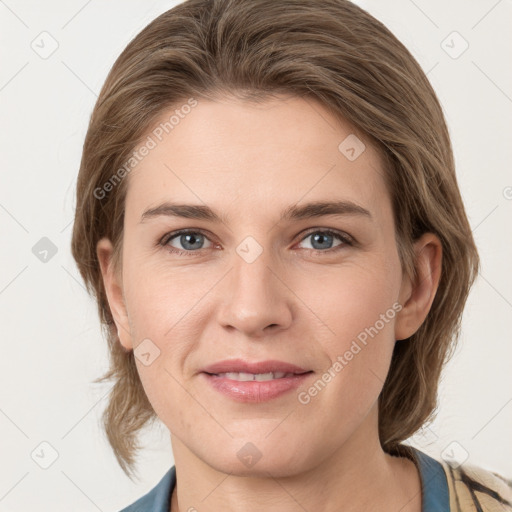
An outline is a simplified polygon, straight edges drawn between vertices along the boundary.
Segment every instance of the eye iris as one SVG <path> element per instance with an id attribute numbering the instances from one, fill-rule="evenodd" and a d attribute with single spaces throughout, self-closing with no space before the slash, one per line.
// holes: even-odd
<path id="1" fill-rule="evenodd" d="M 328 240 L 332 245 L 333 237 L 333 236 L 329 234 L 325 233 L 315 233 L 312 237 L 313 240 L 312 245 L 315 249 L 321 249 L 326 247 L 316 247 L 315 245 L 318 241 L 320 244 L 326 240 Z"/>
<path id="2" fill-rule="evenodd" d="M 180 237 L 180 242 L 185 249 L 197 249 L 201 248 L 203 244 L 203 240 L 201 240 L 202 235 L 190 234 L 182 234 Z M 189 245 L 187 247 L 187 244 L 191 244 Z"/>

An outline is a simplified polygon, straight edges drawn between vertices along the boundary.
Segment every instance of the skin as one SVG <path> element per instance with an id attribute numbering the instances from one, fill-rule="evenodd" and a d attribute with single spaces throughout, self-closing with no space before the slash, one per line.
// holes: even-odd
<path id="1" fill-rule="evenodd" d="M 426 233 L 415 244 L 418 278 L 413 282 L 402 273 L 395 240 L 393 214 L 379 155 L 361 135 L 367 149 L 352 162 L 337 147 L 348 135 L 358 133 L 346 122 L 337 121 L 322 105 L 311 99 L 278 96 L 258 105 L 223 96 L 216 101 L 199 100 L 197 106 L 130 172 L 125 212 L 122 269 L 113 268 L 111 242 L 104 238 L 98 243 L 97 251 L 110 306 L 124 347 L 131 350 L 148 337 L 161 353 L 148 367 L 136 358 L 140 378 L 154 410 L 170 431 L 178 481 L 170 510 L 226 511 L 340 511 L 370 510 L 411 512 L 421 510 L 420 476 L 411 460 L 385 454 L 378 439 L 378 398 L 388 371 L 395 340 L 409 338 L 423 324 L 434 298 L 440 277 L 441 243 L 435 235 Z M 210 387 L 198 372 L 208 364 L 235 357 L 253 361 L 278 359 L 315 371 L 304 386 L 271 401 L 249 404 L 235 402 Z M 309 388 L 350 347 L 353 340 L 397 303 L 403 307 L 322 390 L 305 405 L 298 401 L 298 392 Z M 373 218 L 355 215 L 326 216 L 292 221 L 279 221 L 280 211 L 291 205 L 322 200 L 349 200 L 369 210 Z M 224 222 L 161 216 L 140 220 L 143 212 L 165 201 L 208 206 L 223 216 Z M 192 249 L 178 235 L 165 247 L 157 243 L 165 234 L 184 228 L 206 232 Z M 254 238 L 264 251 L 250 264 L 235 251 L 248 235 Z M 351 235 L 357 242 L 349 246 L 336 237 L 313 245 L 315 229 L 330 229 Z M 244 466 L 236 453 L 249 442 L 256 446 L 262 457 L 251 467 Z M 187 254 L 170 253 L 170 246 Z M 161 115 L 166 120 L 174 108 Z"/>

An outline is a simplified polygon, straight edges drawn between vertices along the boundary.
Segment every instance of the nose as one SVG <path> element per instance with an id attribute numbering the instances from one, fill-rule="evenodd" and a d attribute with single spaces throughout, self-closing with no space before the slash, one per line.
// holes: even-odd
<path id="1" fill-rule="evenodd" d="M 292 321 L 292 302 L 293 294 L 287 286 L 285 277 L 270 260 L 265 251 L 256 260 L 249 263 L 237 254 L 234 255 L 232 271 L 227 274 L 220 292 L 223 298 L 218 311 L 218 321 L 221 326 L 230 330 L 236 329 L 248 337 L 263 337 L 272 332 L 288 328 Z"/>

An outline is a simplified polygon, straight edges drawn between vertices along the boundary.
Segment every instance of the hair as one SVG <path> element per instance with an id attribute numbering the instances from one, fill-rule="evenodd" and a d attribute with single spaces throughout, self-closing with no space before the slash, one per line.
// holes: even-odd
<path id="1" fill-rule="evenodd" d="M 113 241 L 115 269 L 122 265 L 123 224 L 127 179 L 120 179 L 106 191 L 116 169 L 123 170 L 138 144 L 166 109 L 197 98 L 213 99 L 230 95 L 246 101 L 261 101 L 280 94 L 316 99 L 334 115 L 347 121 L 368 139 L 381 158 L 392 203 L 397 248 L 403 272 L 411 278 L 417 277 L 413 244 L 423 233 L 435 233 L 442 243 L 443 262 L 437 292 L 425 321 L 409 339 L 396 342 L 389 371 L 379 398 L 379 438 L 384 451 L 391 453 L 435 415 L 439 377 L 459 338 L 463 308 L 479 269 L 479 258 L 457 183 L 451 142 L 440 103 L 424 72 L 406 47 L 379 21 L 348 0 L 187 0 L 157 17 L 128 44 L 109 72 L 91 116 L 84 144 L 77 184 L 76 207 L 71 250 L 89 292 L 94 295 L 110 353 L 110 370 L 94 382 L 114 381 L 102 419 L 107 438 L 123 471 L 131 478 L 134 471 L 140 429 L 157 417 L 139 379 L 133 352 L 122 348 L 108 303 L 96 251 L 97 242 L 104 236 Z"/>

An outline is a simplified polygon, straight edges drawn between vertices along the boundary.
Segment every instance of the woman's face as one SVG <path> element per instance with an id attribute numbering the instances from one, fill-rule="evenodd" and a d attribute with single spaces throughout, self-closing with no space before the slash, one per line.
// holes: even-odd
<path id="1" fill-rule="evenodd" d="M 257 105 L 237 100 L 199 101 L 193 108 L 182 109 L 172 128 L 161 129 L 176 109 L 167 111 L 144 141 L 150 148 L 129 175 L 124 225 L 122 274 L 118 281 L 119 296 L 110 290 L 109 298 L 124 346 L 135 351 L 138 370 L 146 393 L 157 415 L 170 430 L 173 443 L 215 468 L 226 473 L 283 475 L 317 466 L 342 446 L 370 444 L 377 440 L 377 400 L 387 374 L 395 341 L 413 334 L 399 312 L 412 290 L 402 274 L 397 251 L 391 202 L 384 181 L 384 171 L 376 151 L 346 123 L 341 124 L 317 101 L 285 97 Z M 272 361 L 268 366 L 244 367 L 239 364 Z M 280 365 L 275 361 L 301 368 L 303 373 Z M 214 364 L 225 361 L 227 366 L 211 368 Z"/>

